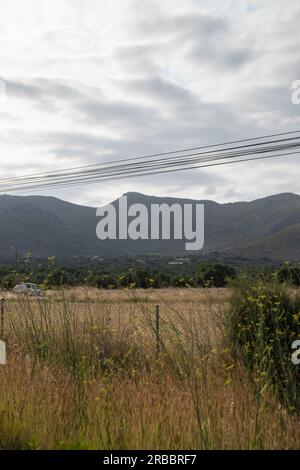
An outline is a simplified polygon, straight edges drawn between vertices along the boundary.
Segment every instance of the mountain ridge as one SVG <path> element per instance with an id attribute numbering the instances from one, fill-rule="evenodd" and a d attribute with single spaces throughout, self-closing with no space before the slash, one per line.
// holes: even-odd
<path id="1" fill-rule="evenodd" d="M 96 236 L 96 227 L 98 220 L 96 216 L 96 207 L 86 206 L 62 200 L 52 196 L 16 196 L 4 194 L 0 196 L 0 215 L 2 223 L 0 227 L 0 259 L 11 258 L 16 250 L 22 257 L 30 250 L 34 258 L 53 256 L 60 258 L 91 258 L 95 256 L 112 256 L 143 254 L 182 254 L 184 250 L 184 240 L 113 240 L 99 241 Z M 143 203 L 148 207 L 152 204 L 191 204 L 202 203 L 205 207 L 205 244 L 202 254 L 217 251 L 224 254 L 260 258 L 266 257 L 276 260 L 287 259 L 300 260 L 300 200 L 300 196 L 293 193 L 282 193 L 250 201 L 220 203 L 209 200 L 156 196 L 135 192 L 127 192 L 128 205 L 135 203 Z M 118 199 L 111 202 L 117 207 Z"/>

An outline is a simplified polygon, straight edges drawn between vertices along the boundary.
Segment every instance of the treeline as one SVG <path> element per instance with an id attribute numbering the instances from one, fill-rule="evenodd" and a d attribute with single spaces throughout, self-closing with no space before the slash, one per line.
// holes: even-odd
<path id="1" fill-rule="evenodd" d="M 20 267 L 0 266 L 0 288 L 10 289 L 19 283 L 28 282 L 35 283 L 44 288 L 85 285 L 107 289 L 130 288 L 155 288 L 178 287 L 182 288 L 197 287 L 226 287 L 240 273 L 239 269 L 226 263 L 216 262 L 202 262 L 195 266 L 191 272 L 186 272 L 183 267 L 179 266 L 172 271 L 147 267 L 125 266 L 117 266 L 113 264 L 108 267 L 87 265 L 66 267 L 58 265 L 54 257 L 49 257 L 46 264 L 38 264 L 32 263 L 29 255 Z M 300 286 L 300 264 L 285 263 L 275 270 L 261 268 L 249 274 L 254 278 L 260 278 L 266 280 L 276 280 L 281 283 L 287 283 Z"/>
<path id="2" fill-rule="evenodd" d="M 180 272 L 169 272 L 161 270 L 142 267 L 127 266 L 126 268 L 118 267 L 117 271 L 113 265 L 106 270 L 99 266 L 91 266 L 63 267 L 56 264 L 56 260 L 52 257 L 48 259 L 47 265 L 35 264 L 31 263 L 30 257 L 28 257 L 21 267 L 0 267 L 0 287 L 10 289 L 19 283 L 28 282 L 34 283 L 46 288 L 52 287 L 84 285 L 107 289 L 130 288 L 146 288 L 181 287 L 222 287 L 226 286 L 229 280 L 235 278 L 237 274 L 236 268 L 222 263 L 201 263 L 192 273 Z"/>

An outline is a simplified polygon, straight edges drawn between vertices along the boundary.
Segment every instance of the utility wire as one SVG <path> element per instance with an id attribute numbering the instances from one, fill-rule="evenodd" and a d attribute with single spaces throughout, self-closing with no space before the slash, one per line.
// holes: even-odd
<path id="1" fill-rule="evenodd" d="M 55 170 L 51 172 L 38 173 L 17 177 L 0 179 L 0 191 L 7 192 L 40 188 L 52 188 L 76 184 L 84 184 L 99 181 L 106 181 L 128 177 L 143 176 L 219 165 L 231 163 L 240 163 L 244 161 L 256 160 L 281 156 L 295 155 L 300 152 L 288 152 L 288 151 L 300 149 L 300 135 L 294 137 L 290 135 L 300 134 L 300 130 L 283 133 L 271 134 L 267 136 L 244 139 L 217 144 L 144 156 L 91 165 L 72 168 L 64 170 Z M 284 136 L 290 136 L 282 139 L 266 140 Z M 205 149 L 207 151 L 192 153 L 186 153 Z M 239 145 L 232 144 L 251 142 L 251 144 Z M 265 152 L 272 155 L 264 156 Z"/>
<path id="2" fill-rule="evenodd" d="M 258 137 L 243 139 L 233 141 L 229 141 L 221 143 L 190 148 L 166 152 L 153 154 L 130 158 L 121 159 L 108 162 L 104 162 L 97 164 L 81 166 L 74 167 L 66 169 L 48 171 L 48 172 L 35 173 L 12 178 L 0 178 L 0 182 L 17 180 L 21 180 L 27 178 L 38 176 L 50 175 L 63 172 L 69 172 L 75 170 L 81 169 L 94 168 L 103 166 L 107 164 L 112 164 L 140 160 L 148 158 L 164 156 L 199 150 L 219 147 L 223 147 L 228 145 L 259 140 L 276 137 L 296 134 L 300 134 L 300 130 L 296 130 L 288 132 L 281 133 L 271 134 Z M 254 145 L 262 145 L 262 142 Z M 220 150 L 231 150 L 227 148 Z M 295 137 L 296 140 L 300 137 Z M 239 147 L 233 147 L 236 148 L 241 148 Z"/>
<path id="3" fill-rule="evenodd" d="M 182 158 L 197 156 L 205 156 L 213 153 L 213 158 L 221 152 L 228 152 L 231 150 L 239 150 L 254 147 L 258 148 L 261 151 L 265 151 L 265 147 L 259 147 L 266 143 L 268 145 L 266 151 L 277 151 L 282 150 L 285 148 L 290 148 L 299 146 L 300 142 L 300 137 L 296 137 L 294 138 L 284 139 L 258 143 L 248 145 L 225 148 L 218 151 L 211 150 L 206 152 L 200 152 L 166 157 L 158 159 L 120 165 L 107 166 L 99 169 L 97 168 L 106 164 L 101 164 L 94 166 L 94 170 L 88 170 L 77 172 L 70 171 L 63 173 L 58 173 L 59 170 L 55 172 L 48 172 L 43 174 L 39 177 L 30 176 L 0 179 L 0 182 L 13 183 L 39 181 L 49 179 L 58 179 L 68 177 L 83 176 L 98 172 L 111 170 L 117 171 L 125 167 L 128 168 L 141 165 L 160 163 L 175 160 Z M 279 143 L 278 147 L 274 146 L 272 147 L 269 145 L 274 143 Z M 280 144 L 284 142 L 287 142 L 286 147 Z M 227 156 L 233 156 L 233 153 Z M 110 165 L 115 162 L 110 162 L 109 165 Z M 121 161 L 117 161 L 114 163 L 118 163 Z"/>
<path id="4" fill-rule="evenodd" d="M 261 153 L 273 151 L 280 151 L 280 150 L 296 148 L 300 146 L 300 141 L 284 144 L 270 146 L 269 144 L 272 143 L 283 142 L 287 140 L 294 140 L 292 139 L 284 139 L 284 140 L 268 142 L 268 146 L 260 147 L 252 151 L 245 148 L 252 147 L 263 144 L 263 143 L 244 146 L 234 147 L 220 151 L 219 153 L 215 152 L 210 158 L 202 158 L 208 155 L 212 152 L 206 152 L 189 154 L 177 156 L 175 160 L 171 161 L 171 164 L 179 162 L 188 162 L 187 157 L 197 157 L 195 158 L 201 157 L 201 160 L 208 160 L 216 158 L 223 154 L 222 158 L 229 158 L 239 156 L 243 154 Z M 36 181 L 41 182 L 49 178 L 57 180 L 64 178 L 72 178 L 76 176 L 80 176 L 84 177 L 90 174 L 95 174 L 103 172 L 111 171 L 115 172 L 124 169 L 122 168 L 128 169 L 149 166 L 160 165 L 168 163 L 172 160 L 172 157 L 162 159 L 150 160 L 140 163 L 105 167 L 99 170 L 88 171 L 77 173 L 67 173 L 60 175 L 52 175 L 35 179 L 32 178 L 16 179 L 9 180 L 8 178 L 4 181 L 7 183 L 14 183 L 19 184 L 25 182 L 32 182 Z M 246 149 L 228 153 L 220 153 L 232 149 Z M 179 158 L 184 159 L 185 160 L 179 160 Z"/>
<path id="5" fill-rule="evenodd" d="M 236 160 L 221 162 L 216 162 L 205 164 L 195 164 L 192 166 L 188 166 L 181 168 L 173 168 L 155 171 L 140 173 L 142 171 L 138 169 L 135 173 L 119 175 L 111 176 L 113 175 L 107 175 L 90 178 L 87 180 L 80 180 L 75 181 L 58 183 L 46 184 L 27 186 L 23 187 L 11 188 L 4 192 L 13 191 L 24 191 L 28 190 L 44 188 L 44 189 L 83 185 L 98 182 L 104 181 L 104 182 L 140 176 L 156 175 L 158 174 L 171 173 L 186 170 L 196 169 L 238 163 L 249 162 L 253 160 L 261 160 L 273 158 L 277 157 L 281 157 L 294 156 L 300 154 L 300 150 L 296 152 L 292 152 L 280 154 L 263 156 L 249 158 L 245 158 Z"/>

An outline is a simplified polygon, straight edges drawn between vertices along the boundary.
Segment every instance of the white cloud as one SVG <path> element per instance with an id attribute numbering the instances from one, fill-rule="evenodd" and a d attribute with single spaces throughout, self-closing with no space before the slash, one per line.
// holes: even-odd
<path id="1" fill-rule="evenodd" d="M 1 7 L 0 28 L 0 78 L 6 82 L 7 94 L 5 106 L 0 104 L 0 176 L 6 176 L 62 168 L 163 151 L 300 128 L 300 108 L 291 103 L 291 81 L 300 79 L 299 34 L 300 6 L 293 0 L 286 0 L 283 10 L 280 0 L 208 1 L 150 0 L 142 2 L 135 0 L 43 0 L 12 0 Z M 52 194 L 77 202 L 96 204 L 108 201 L 127 191 L 138 191 L 161 195 L 173 195 L 224 200 L 250 199 L 282 191 L 298 191 L 297 170 L 299 166 L 297 157 L 291 157 L 288 161 L 279 160 L 185 172 L 148 178 L 123 180 L 119 182 L 67 189 L 55 189 Z"/>

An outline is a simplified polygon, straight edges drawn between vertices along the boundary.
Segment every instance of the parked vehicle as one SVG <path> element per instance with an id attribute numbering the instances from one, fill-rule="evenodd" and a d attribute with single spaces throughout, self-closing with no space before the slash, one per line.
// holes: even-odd
<path id="1" fill-rule="evenodd" d="M 21 283 L 23 284 L 19 284 L 14 287 L 14 292 L 18 294 L 27 294 L 31 295 L 40 296 L 41 295 L 41 291 L 36 284 L 28 283 Z"/>

